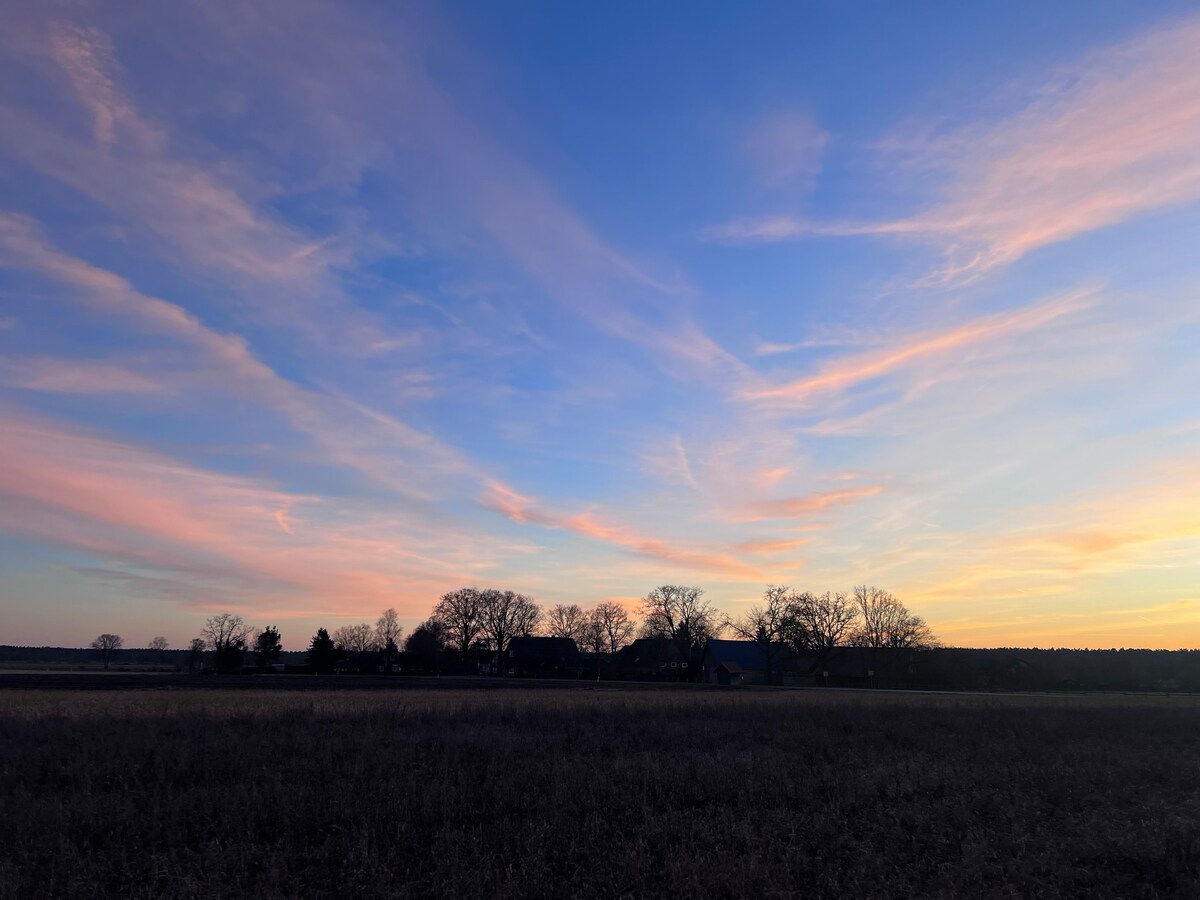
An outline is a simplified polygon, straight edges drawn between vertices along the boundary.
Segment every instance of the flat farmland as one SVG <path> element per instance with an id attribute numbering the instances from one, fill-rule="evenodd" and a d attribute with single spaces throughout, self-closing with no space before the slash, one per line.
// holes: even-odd
<path id="1" fill-rule="evenodd" d="M 99 690 L 47 676 L 0 692 L 0 897 L 495 897 L 1191 897 L 1200 896 L 1200 702 L 1182 697 L 1009 697 L 803 691 L 554 687 L 528 690 L 407 684 L 364 690 L 205 687 L 199 691 L 149 677 Z"/>

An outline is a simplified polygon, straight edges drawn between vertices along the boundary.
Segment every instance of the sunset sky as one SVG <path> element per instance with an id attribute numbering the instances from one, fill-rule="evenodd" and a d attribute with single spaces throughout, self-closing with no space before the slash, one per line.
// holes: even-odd
<path id="1" fill-rule="evenodd" d="M 1200 647 L 1200 19 L 1191 3 L 313 3 L 114 3 L 0 0 L 0 643 L 82 645 L 105 630 L 138 647 L 160 633 L 180 647 L 218 610 L 281 627 L 286 648 L 394 605 L 410 630 L 445 590 L 464 585 L 511 587 L 546 603 L 636 599 L 659 583 L 699 584 L 722 610 L 735 615 L 774 582 L 820 592 L 877 583 L 926 618 L 944 643 L 967 646 Z"/>

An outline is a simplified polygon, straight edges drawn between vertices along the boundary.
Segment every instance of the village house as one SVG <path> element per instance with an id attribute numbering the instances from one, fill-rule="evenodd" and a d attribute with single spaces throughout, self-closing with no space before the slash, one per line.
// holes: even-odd
<path id="1" fill-rule="evenodd" d="M 617 676 L 623 680 L 660 681 L 687 681 L 690 675 L 688 661 L 675 644 L 664 638 L 639 638 L 619 651 L 616 658 Z"/>
<path id="2" fill-rule="evenodd" d="M 767 648 L 755 641 L 711 639 L 707 642 L 702 660 L 702 680 L 709 683 L 733 686 L 756 684 L 793 684 L 802 683 L 804 676 L 811 668 L 811 660 L 801 658 L 784 643 L 770 644 L 770 677 L 768 678 Z"/>
<path id="3" fill-rule="evenodd" d="M 581 677 L 583 670 L 583 661 L 575 641 L 570 638 L 534 636 L 512 638 L 505 656 L 505 669 L 507 674 L 518 677 Z"/>

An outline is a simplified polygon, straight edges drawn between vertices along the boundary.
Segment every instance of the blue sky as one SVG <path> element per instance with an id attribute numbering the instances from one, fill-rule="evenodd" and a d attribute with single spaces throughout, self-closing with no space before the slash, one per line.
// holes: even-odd
<path id="1" fill-rule="evenodd" d="M 464 584 L 513 586 L 546 603 L 636 599 L 661 582 L 699 583 L 731 615 L 775 582 L 820 592 L 876 582 L 926 617 L 944 642 L 965 645 L 1194 647 L 1200 638 L 1200 306 L 1196 252 L 1200 186 L 1200 21 L 1186 4 L 599 4 L 177 4 L 133 7 L 51 2 L 7 5 L 0 66 L 0 594 L 7 643 L 81 643 L 106 630 L 137 644 L 163 633 L 179 646 L 216 610 L 280 626 L 288 645 L 395 605 L 411 628 L 445 590 Z"/>

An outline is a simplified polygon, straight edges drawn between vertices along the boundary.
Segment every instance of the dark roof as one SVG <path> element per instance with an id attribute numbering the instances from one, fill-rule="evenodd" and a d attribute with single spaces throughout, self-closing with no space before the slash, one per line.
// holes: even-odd
<path id="1" fill-rule="evenodd" d="M 721 662 L 716 668 L 719 670 L 723 669 L 730 674 L 742 674 L 744 670 L 735 662 Z"/>
<path id="2" fill-rule="evenodd" d="M 685 661 L 687 660 L 675 644 L 665 638 L 639 638 L 620 651 L 621 656 L 626 660 L 635 664 L 656 664 Z"/>
<path id="3" fill-rule="evenodd" d="M 716 668 L 724 662 L 730 662 L 739 666 L 743 672 L 763 672 L 767 670 L 767 655 L 758 641 L 725 641 L 711 640 L 704 647 L 704 668 Z M 772 665 L 777 672 L 796 667 L 796 655 L 785 644 L 777 643 L 772 646 Z"/>
<path id="4" fill-rule="evenodd" d="M 765 654 L 762 647 L 755 641 L 713 640 L 707 643 L 704 661 L 705 669 L 713 669 L 722 663 L 738 665 L 742 671 L 764 671 L 766 667 Z M 779 660 L 784 656 L 785 648 L 780 645 L 775 648 L 775 660 Z"/>
<path id="5" fill-rule="evenodd" d="M 536 636 L 514 637 L 509 644 L 510 655 L 517 658 L 532 659 L 573 659 L 577 657 L 579 652 L 575 641 L 570 638 Z"/>

